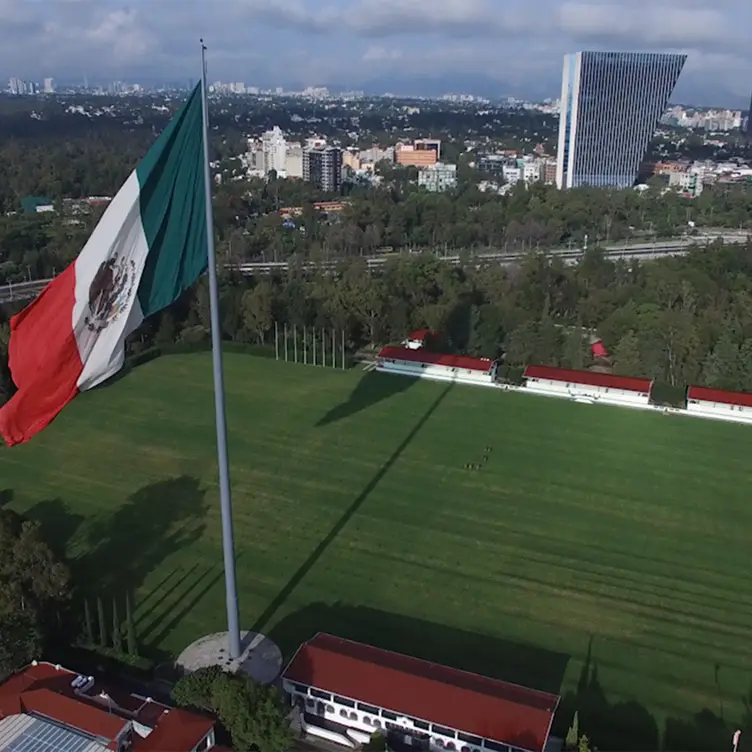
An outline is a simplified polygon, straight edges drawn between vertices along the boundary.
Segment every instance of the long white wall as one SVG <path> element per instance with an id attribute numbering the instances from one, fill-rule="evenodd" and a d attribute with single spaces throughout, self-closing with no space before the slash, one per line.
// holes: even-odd
<path id="1" fill-rule="evenodd" d="M 701 402 L 697 404 L 688 403 L 687 409 L 650 404 L 648 394 L 615 389 L 607 389 L 585 385 L 576 385 L 537 379 L 528 379 L 525 386 L 519 386 L 496 383 L 491 375 L 473 371 L 436 366 L 422 368 L 421 364 L 386 362 L 378 362 L 375 370 L 385 373 L 441 381 L 493 387 L 501 389 L 551 397 L 564 398 L 579 402 L 650 410 L 666 414 L 725 421 L 743 424 L 752 424 L 752 408 L 747 408 L 716 403 Z"/>
<path id="2" fill-rule="evenodd" d="M 649 393 L 639 393 L 627 390 L 572 383 L 543 379 L 528 379 L 525 387 L 528 391 L 535 392 L 551 396 L 564 397 L 579 401 L 634 407 L 649 407 Z"/>
<path id="3" fill-rule="evenodd" d="M 752 423 L 752 407 L 743 406 L 712 402 L 701 400 L 689 400 L 687 406 L 686 413 L 691 416 L 747 424 Z"/>
<path id="4" fill-rule="evenodd" d="M 527 752 L 523 749 L 491 743 L 478 737 L 473 737 L 477 743 L 472 743 L 459 732 L 431 723 L 391 713 L 384 709 L 368 706 L 348 698 L 340 698 L 334 695 L 290 682 L 283 678 L 283 689 L 294 699 L 301 700 L 308 716 L 315 716 L 370 735 L 378 731 L 385 733 L 387 729 L 387 724 L 410 731 L 414 731 L 429 735 L 430 752 L 498 752 L 498 748 L 507 748 L 509 752 Z"/>
<path id="5" fill-rule="evenodd" d="M 395 361 L 379 360 L 376 366 L 377 371 L 440 381 L 463 383 L 477 385 L 496 386 L 492 373 L 483 372 L 467 369 L 453 368 L 439 365 L 415 363 L 407 361 Z"/>

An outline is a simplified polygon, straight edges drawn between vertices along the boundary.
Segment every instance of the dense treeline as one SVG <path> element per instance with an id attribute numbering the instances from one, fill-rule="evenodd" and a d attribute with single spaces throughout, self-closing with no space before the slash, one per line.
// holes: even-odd
<path id="1" fill-rule="evenodd" d="M 601 245 L 619 242 L 640 242 L 692 232 L 689 221 L 700 227 L 752 228 L 752 191 L 743 187 L 709 189 L 694 201 L 653 188 L 645 192 L 581 189 L 563 192 L 547 185 L 519 186 L 504 197 L 481 192 L 470 184 L 451 194 L 430 194 L 395 180 L 393 184 L 380 188 L 354 188 L 349 195 L 350 202 L 340 216 L 323 217 L 314 208 L 313 202 L 327 197 L 301 181 L 272 180 L 220 185 L 214 198 L 219 257 L 228 262 L 295 258 L 316 260 L 366 255 L 387 247 L 451 252 L 493 249 L 516 251 Z M 44 279 L 70 261 L 80 249 L 96 217 L 20 216 L 0 217 L 0 284 L 31 278 Z M 84 185 L 112 195 L 132 167 L 127 152 L 96 160 L 87 151 L 82 162 L 62 160 L 59 169 L 43 161 L 29 160 L 29 174 L 39 171 L 35 181 L 48 179 L 59 184 L 57 174 L 68 174 L 66 188 L 78 193 Z M 286 225 L 278 209 L 291 206 L 302 206 L 302 215 Z M 15 146 L 0 147 L 0 171 L 3 151 Z"/>
<path id="2" fill-rule="evenodd" d="M 609 261 L 594 249 L 575 267 L 531 253 L 516 266 L 454 267 L 428 255 L 397 258 L 386 265 L 383 273 L 370 275 L 362 259 L 345 260 L 337 274 L 313 276 L 293 269 L 285 277 L 252 279 L 222 274 L 221 293 L 223 336 L 228 340 L 251 343 L 270 343 L 275 326 L 313 327 L 342 330 L 351 349 L 400 341 L 412 330 L 425 327 L 441 331 L 450 351 L 503 359 L 510 367 L 534 363 L 579 368 L 592 366 L 589 344 L 592 336 L 601 337 L 611 356 L 610 364 L 616 374 L 650 377 L 677 386 L 693 383 L 726 389 L 752 390 L 752 247 L 716 247 L 683 256 L 635 264 Z M 145 323 L 128 344 L 132 352 L 173 342 L 202 343 L 209 338 L 209 303 L 204 280 L 172 308 Z M 7 325 L 0 329 L 0 352 L 7 337 Z M 10 390 L 6 372 L 5 393 Z"/>

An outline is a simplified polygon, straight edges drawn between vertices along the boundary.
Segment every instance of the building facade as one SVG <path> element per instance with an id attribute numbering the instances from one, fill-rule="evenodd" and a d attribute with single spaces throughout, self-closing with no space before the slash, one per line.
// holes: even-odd
<path id="1" fill-rule="evenodd" d="M 457 183 L 457 168 L 456 164 L 436 163 L 419 171 L 418 176 L 418 185 L 432 192 L 442 192 L 456 187 Z"/>
<path id="2" fill-rule="evenodd" d="M 36 661 L 13 675 L 0 685 L 0 750 L 36 750 L 76 752 L 204 752 L 230 752 L 215 743 L 214 720 L 206 716 L 165 705 L 149 697 L 145 697 L 120 688 L 102 684 L 92 676 L 80 675 L 59 665 Z"/>
<path id="3" fill-rule="evenodd" d="M 324 146 L 306 146 L 303 151 L 303 179 L 313 184 L 321 190 L 329 192 L 339 192 L 342 185 L 342 170 L 343 162 L 341 148 L 326 145 Z"/>
<path id="4" fill-rule="evenodd" d="M 589 185 L 599 187 L 629 188 L 633 186 L 651 138 L 686 61 L 686 54 L 605 52 L 580 52 L 564 56 L 556 181 L 558 188 L 567 188 Z"/>
<path id="5" fill-rule="evenodd" d="M 320 633 L 302 645 L 282 674 L 283 687 L 311 724 L 318 719 L 324 726 L 356 731 L 367 737 L 378 731 L 400 744 L 428 752 L 543 752 L 546 747 L 554 714 L 559 702 L 558 696 L 507 683 L 325 634 Z"/>

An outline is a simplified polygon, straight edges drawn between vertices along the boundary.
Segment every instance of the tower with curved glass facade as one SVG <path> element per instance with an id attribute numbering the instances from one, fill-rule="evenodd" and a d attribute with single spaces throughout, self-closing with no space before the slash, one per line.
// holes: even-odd
<path id="1" fill-rule="evenodd" d="M 560 189 L 587 185 L 605 187 L 626 188 L 634 185 L 641 163 L 659 119 L 663 113 L 686 60 L 684 54 L 600 52 L 586 51 L 564 56 L 556 183 Z"/>

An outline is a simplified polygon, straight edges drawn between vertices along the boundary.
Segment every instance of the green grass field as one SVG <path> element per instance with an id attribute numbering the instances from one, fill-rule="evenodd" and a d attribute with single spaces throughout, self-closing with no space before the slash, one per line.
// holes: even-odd
<path id="1" fill-rule="evenodd" d="M 272 635 L 288 657 L 300 641 L 321 629 L 567 695 L 566 707 L 592 705 L 618 741 L 614 728 L 631 729 L 632 749 L 658 733 L 668 737 L 725 720 L 739 722 L 752 677 L 752 591 L 747 570 L 752 522 L 749 488 L 752 433 L 747 427 L 385 376 L 293 365 L 242 355 L 225 356 L 241 623 Z M 177 653 L 194 638 L 225 627 L 210 357 L 199 354 L 166 357 L 138 368 L 113 385 L 78 398 L 49 429 L 26 446 L 0 452 L 0 490 L 10 507 L 39 518 L 75 560 L 76 577 L 92 592 L 136 592 L 139 641 L 154 654 Z"/>

